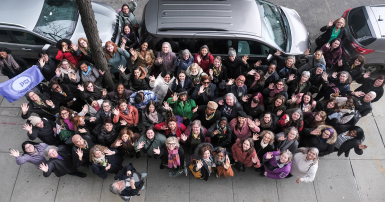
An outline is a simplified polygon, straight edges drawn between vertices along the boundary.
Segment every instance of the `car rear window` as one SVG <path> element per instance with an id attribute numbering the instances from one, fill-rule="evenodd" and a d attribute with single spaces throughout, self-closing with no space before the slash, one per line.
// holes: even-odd
<path id="1" fill-rule="evenodd" d="M 350 31 L 355 39 L 361 44 L 365 46 L 366 46 L 374 42 L 376 39 L 373 35 L 371 29 L 370 21 L 368 18 L 365 7 L 360 7 L 354 9 L 350 11 L 348 19 L 349 27 Z"/>

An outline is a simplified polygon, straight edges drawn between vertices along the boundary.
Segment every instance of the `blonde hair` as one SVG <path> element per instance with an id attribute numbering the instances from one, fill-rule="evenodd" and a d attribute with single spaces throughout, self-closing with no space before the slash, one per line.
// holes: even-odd
<path id="1" fill-rule="evenodd" d="M 262 138 L 266 135 L 270 135 L 271 139 L 270 140 L 269 145 L 273 145 L 275 136 L 273 132 L 268 130 L 263 130 L 265 131 L 261 132 L 259 136 L 261 137 L 259 138 Z"/>
<path id="2" fill-rule="evenodd" d="M 179 148 L 180 147 L 179 142 L 177 138 L 178 137 L 172 136 L 170 137 L 168 137 L 165 142 L 166 147 L 170 142 L 175 142 L 177 148 L 178 147 Z"/>
<path id="3" fill-rule="evenodd" d="M 103 154 L 105 150 L 108 150 L 108 148 L 104 146 L 100 145 L 95 145 L 90 151 L 90 161 L 93 162 L 94 162 L 95 157 L 94 153 L 97 151 L 101 151 Z"/>
<path id="4" fill-rule="evenodd" d="M 343 17 L 341 17 L 337 19 L 332 23 L 335 25 L 336 25 L 336 23 L 340 20 L 344 21 L 343 22 L 342 28 L 343 27 L 345 27 L 345 23 L 346 25 L 345 20 Z"/>

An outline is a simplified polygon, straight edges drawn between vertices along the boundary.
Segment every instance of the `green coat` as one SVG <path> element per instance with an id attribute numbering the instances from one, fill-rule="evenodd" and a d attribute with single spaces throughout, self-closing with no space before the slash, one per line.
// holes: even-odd
<path id="1" fill-rule="evenodd" d="M 118 49 L 117 47 L 118 52 L 114 53 L 113 57 L 108 60 L 107 61 L 108 64 L 110 68 L 110 72 L 112 73 L 116 73 L 120 72 L 118 69 L 120 65 L 124 65 L 122 66 L 125 67 L 127 66 L 127 61 L 130 61 L 130 55 L 126 50 L 122 50 L 122 49 L 118 47 Z"/>
<path id="2" fill-rule="evenodd" d="M 191 119 L 193 115 L 192 109 L 196 107 L 196 104 L 194 100 L 193 99 L 189 99 L 186 103 L 184 107 L 183 107 L 181 102 L 179 100 L 175 102 L 172 102 L 172 97 L 171 97 L 167 99 L 167 102 L 174 105 L 173 110 L 174 115 L 178 115 L 182 117 L 186 117 L 189 119 Z"/>
<path id="3" fill-rule="evenodd" d="M 148 139 L 146 135 L 147 134 L 142 135 L 139 139 L 134 145 L 136 152 L 138 152 L 141 150 L 147 149 L 147 154 L 152 157 L 154 154 L 153 149 L 156 148 L 160 147 L 165 144 L 166 138 L 165 136 L 159 133 L 155 133 L 155 138 L 153 143 L 150 148 L 151 140 Z M 138 149 L 138 145 L 143 141 L 145 141 L 145 144 L 143 148 L 142 149 Z"/>

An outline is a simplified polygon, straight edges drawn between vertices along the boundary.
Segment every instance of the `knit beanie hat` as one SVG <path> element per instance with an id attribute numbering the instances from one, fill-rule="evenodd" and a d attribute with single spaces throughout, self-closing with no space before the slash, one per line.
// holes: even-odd
<path id="1" fill-rule="evenodd" d="M 242 117 L 246 118 L 249 116 L 243 111 L 238 111 L 237 115 L 238 117 Z"/>
<path id="2" fill-rule="evenodd" d="M 48 146 L 44 149 L 43 153 L 46 160 L 48 161 L 50 158 L 48 154 L 50 149 L 56 149 L 54 150 L 58 151 L 58 147 L 54 146 Z"/>
<path id="3" fill-rule="evenodd" d="M 209 101 L 207 105 L 208 108 L 215 109 L 215 111 L 218 107 L 218 104 L 212 101 Z"/>
<path id="4" fill-rule="evenodd" d="M 28 119 L 33 126 L 36 126 L 37 123 L 41 121 L 41 118 L 36 116 L 30 116 Z"/>
<path id="5" fill-rule="evenodd" d="M 317 69 L 319 67 L 323 69 L 323 71 L 326 71 L 326 67 L 322 64 L 318 64 Z"/>
<path id="6" fill-rule="evenodd" d="M 109 123 L 113 123 L 112 119 L 110 118 L 106 118 L 104 122 L 104 124 Z"/>
<path id="7" fill-rule="evenodd" d="M 219 123 L 223 121 L 226 121 L 228 124 L 228 121 L 226 117 L 221 117 Z"/>

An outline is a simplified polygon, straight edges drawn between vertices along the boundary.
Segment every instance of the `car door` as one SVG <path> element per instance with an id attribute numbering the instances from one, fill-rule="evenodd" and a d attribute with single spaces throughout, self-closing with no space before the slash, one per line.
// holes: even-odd
<path id="1" fill-rule="evenodd" d="M 7 30 L 3 29 L 0 29 L 0 47 L 9 48 L 7 49 L 11 50 L 13 54 L 14 53 L 16 52 L 18 48 L 17 49 L 17 44 L 13 38 L 9 35 Z"/>
<path id="2" fill-rule="evenodd" d="M 258 60 L 261 60 L 264 65 L 267 57 L 267 56 L 273 52 L 273 49 L 264 44 L 257 41 L 249 40 L 237 40 L 236 47 L 237 55 L 241 57 L 245 56 L 243 55 L 248 55 L 249 59 L 248 58 L 248 62 L 251 68 Z"/>
<path id="3" fill-rule="evenodd" d="M 17 55 L 24 58 L 37 58 L 37 54 L 43 50 L 43 46 L 45 50 L 51 43 L 45 39 L 32 33 L 26 31 L 16 30 L 8 30 L 8 35 L 11 36 L 14 41 L 12 49 L 14 55 Z"/>

